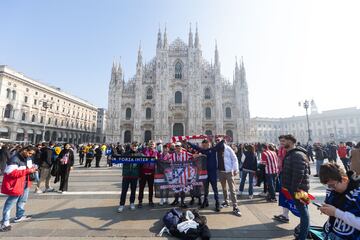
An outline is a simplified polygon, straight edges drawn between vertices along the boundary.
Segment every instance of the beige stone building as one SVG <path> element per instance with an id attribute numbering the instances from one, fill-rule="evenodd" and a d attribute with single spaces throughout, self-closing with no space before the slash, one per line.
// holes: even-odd
<path id="1" fill-rule="evenodd" d="M 13 141 L 21 141 L 37 143 L 43 140 L 47 141 L 51 140 L 55 141 L 75 143 L 94 142 L 95 140 L 97 117 L 97 107 L 81 99 L 64 92 L 60 88 L 52 87 L 34 80 L 6 66 L 0 66 L 0 109 L 1 113 L 0 122 L 0 138 L 4 138 Z"/>

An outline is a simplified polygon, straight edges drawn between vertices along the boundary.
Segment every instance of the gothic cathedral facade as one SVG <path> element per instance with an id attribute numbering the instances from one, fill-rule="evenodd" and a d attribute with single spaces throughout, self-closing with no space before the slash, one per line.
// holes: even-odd
<path id="1" fill-rule="evenodd" d="M 197 27 L 194 38 L 190 27 L 188 44 L 178 38 L 169 44 L 167 38 L 166 28 L 163 36 L 159 30 L 157 38 L 156 55 L 152 60 L 146 63 L 143 62 L 141 46 L 139 46 L 135 76 L 127 81 L 124 80 L 121 64 L 113 63 L 108 95 L 108 109 L 106 133 L 107 142 L 113 142 L 128 143 L 134 141 L 142 142 L 150 140 L 168 142 L 172 136 L 207 134 L 208 135 L 225 134 L 231 137 L 232 141 L 238 143 L 248 141 L 250 132 L 250 118 L 247 82 L 243 60 L 238 64 L 236 60 L 232 84 L 222 76 L 217 46 L 215 46 L 214 64 L 203 59 Z"/>

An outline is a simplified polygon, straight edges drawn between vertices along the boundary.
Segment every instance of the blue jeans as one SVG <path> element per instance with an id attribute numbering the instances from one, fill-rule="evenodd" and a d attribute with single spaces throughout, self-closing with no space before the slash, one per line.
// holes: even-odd
<path id="1" fill-rule="evenodd" d="M 300 214 L 300 233 L 298 239 L 299 240 L 305 240 L 307 237 L 309 231 L 310 223 L 308 208 L 308 206 L 303 204 L 298 200 L 294 199 L 295 205 L 298 210 Z"/>
<path id="2" fill-rule="evenodd" d="M 9 196 L 6 200 L 4 204 L 3 211 L 3 217 L 2 221 L 5 225 L 9 225 L 10 218 L 10 214 L 11 210 L 14 206 L 16 203 L 16 219 L 18 219 L 24 216 L 25 210 L 25 208 L 24 208 L 27 201 L 29 192 L 29 189 L 26 184 L 24 191 L 22 195 L 18 196 Z"/>
<path id="3" fill-rule="evenodd" d="M 319 174 L 320 167 L 324 162 L 324 160 L 316 160 L 316 170 L 318 176 Z"/>
<path id="4" fill-rule="evenodd" d="M 350 162 L 348 158 L 340 158 L 343 164 L 346 171 L 349 171 L 350 169 Z"/>
<path id="5" fill-rule="evenodd" d="M 243 192 L 246 179 L 248 174 L 249 174 L 249 195 L 253 195 L 253 180 L 254 174 L 253 172 L 243 171 L 242 170 L 241 180 L 239 190 L 241 192 Z"/>
<path id="6" fill-rule="evenodd" d="M 269 196 L 271 199 L 275 199 L 275 182 L 276 174 L 265 174 L 265 176 L 268 188 L 269 194 Z"/>

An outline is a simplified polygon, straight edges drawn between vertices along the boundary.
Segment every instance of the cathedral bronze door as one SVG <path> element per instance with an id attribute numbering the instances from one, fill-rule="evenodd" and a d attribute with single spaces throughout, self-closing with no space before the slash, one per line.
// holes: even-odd
<path id="1" fill-rule="evenodd" d="M 184 134 L 184 127 L 182 123 L 175 123 L 173 126 L 173 136 L 183 136 Z"/>
<path id="2" fill-rule="evenodd" d="M 147 142 L 151 140 L 152 138 L 152 134 L 150 130 L 146 130 L 144 136 L 144 141 Z"/>

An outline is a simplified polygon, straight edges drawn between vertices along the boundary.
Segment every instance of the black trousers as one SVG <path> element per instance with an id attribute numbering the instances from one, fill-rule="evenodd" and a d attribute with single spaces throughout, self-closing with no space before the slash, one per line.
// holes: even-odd
<path id="1" fill-rule="evenodd" d="M 99 163 L 100 165 L 101 156 L 96 156 L 96 167 L 100 167 L 100 166 Z"/>
<path id="2" fill-rule="evenodd" d="M 68 189 L 68 182 L 70 170 L 70 166 L 66 165 L 61 165 L 59 166 L 60 174 L 60 186 L 59 190 L 62 191 L 67 191 Z"/>
<path id="3" fill-rule="evenodd" d="M 144 190 L 146 183 L 148 183 L 149 193 L 149 202 L 153 202 L 153 194 L 154 180 L 154 176 L 153 174 L 149 175 L 141 174 L 139 181 L 139 195 L 138 197 L 139 203 L 142 203 L 143 200 Z"/>
<path id="4" fill-rule="evenodd" d="M 217 203 L 219 200 L 218 194 L 217 179 L 215 178 L 213 179 L 207 178 L 206 182 L 205 180 L 204 191 L 204 198 L 206 199 L 208 198 L 209 190 L 209 185 L 211 184 L 214 194 L 214 198 Z"/>
<path id="5" fill-rule="evenodd" d="M 91 163 L 93 159 L 94 158 L 86 158 L 85 168 L 86 167 L 91 167 Z"/>
<path id="6" fill-rule="evenodd" d="M 120 200 L 120 206 L 125 205 L 127 192 L 130 184 L 130 191 L 131 189 L 130 198 L 130 203 L 134 203 L 135 201 L 135 196 L 137 185 L 137 183 L 138 179 L 136 178 L 133 179 L 123 178 L 122 183 L 122 188 Z"/>
<path id="7" fill-rule="evenodd" d="M 84 159 L 84 155 L 79 155 L 79 164 L 82 165 L 83 165 Z"/>

